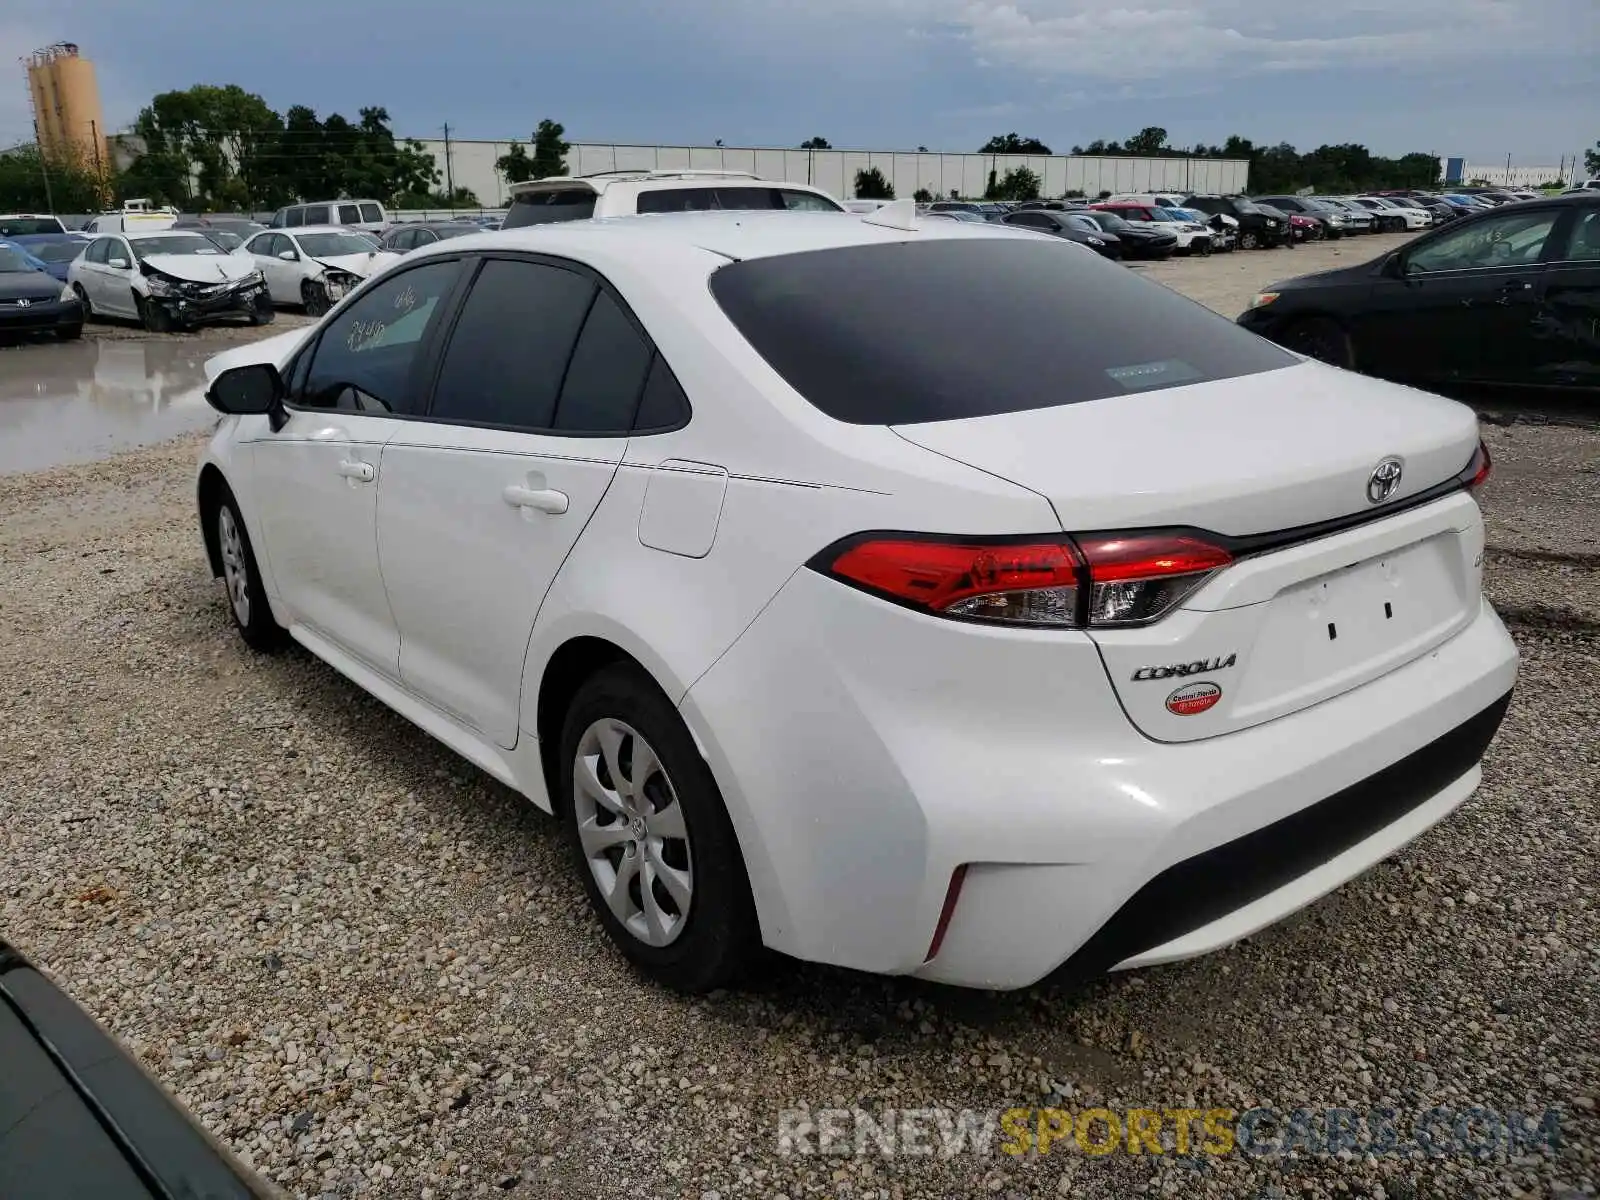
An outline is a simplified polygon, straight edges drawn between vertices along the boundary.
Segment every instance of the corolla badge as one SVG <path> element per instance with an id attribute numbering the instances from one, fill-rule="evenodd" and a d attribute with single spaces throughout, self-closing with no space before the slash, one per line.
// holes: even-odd
<path id="1" fill-rule="evenodd" d="M 1367 497 L 1370 503 L 1379 504 L 1391 498 L 1399 488 L 1403 472 L 1403 466 L 1401 460 L 1395 457 L 1388 457 L 1379 462 L 1370 475 L 1366 486 Z"/>
<path id="2" fill-rule="evenodd" d="M 27 308 L 31 306 L 31 301 L 26 298 L 21 298 L 16 301 L 16 306 L 19 308 Z"/>

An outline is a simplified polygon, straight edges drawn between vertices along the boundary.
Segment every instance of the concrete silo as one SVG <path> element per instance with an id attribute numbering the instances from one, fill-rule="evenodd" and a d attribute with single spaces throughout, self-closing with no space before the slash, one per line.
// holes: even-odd
<path id="1" fill-rule="evenodd" d="M 102 175 L 106 168 L 107 156 L 104 121 L 93 63 L 80 55 L 77 44 L 62 42 L 37 50 L 25 59 L 28 86 L 39 147 L 48 160 L 65 163 Z"/>

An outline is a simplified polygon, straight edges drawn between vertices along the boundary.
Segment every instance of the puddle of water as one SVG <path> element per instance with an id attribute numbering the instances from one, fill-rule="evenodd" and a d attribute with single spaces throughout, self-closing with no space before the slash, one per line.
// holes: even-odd
<path id="1" fill-rule="evenodd" d="M 60 343 L 28 344 L 0 351 L 0 474 L 103 459 L 121 450 L 212 427 L 219 416 L 204 400 L 204 360 L 236 343 L 227 342 L 107 339 Z"/>

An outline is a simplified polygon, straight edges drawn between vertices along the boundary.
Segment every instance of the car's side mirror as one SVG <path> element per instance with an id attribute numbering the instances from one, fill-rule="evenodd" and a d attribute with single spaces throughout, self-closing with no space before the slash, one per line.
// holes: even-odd
<path id="1" fill-rule="evenodd" d="M 107 259 L 107 265 L 113 269 L 124 270 L 128 270 L 130 265 L 127 259 L 119 257 L 115 257 Z"/>
<path id="2" fill-rule="evenodd" d="M 1386 257 L 1382 264 L 1381 273 L 1387 278 L 1402 279 L 1405 275 L 1405 264 L 1402 255 L 1396 251 Z"/>
<path id="3" fill-rule="evenodd" d="M 206 392 L 206 399 L 213 408 L 227 415 L 261 415 L 280 411 L 285 393 L 283 381 L 276 367 L 270 363 L 253 363 L 231 368 L 218 375 Z"/>
<path id="4" fill-rule="evenodd" d="M 292 250 L 286 250 L 278 252 L 277 258 L 287 262 L 293 262 L 298 260 L 298 254 Z"/>

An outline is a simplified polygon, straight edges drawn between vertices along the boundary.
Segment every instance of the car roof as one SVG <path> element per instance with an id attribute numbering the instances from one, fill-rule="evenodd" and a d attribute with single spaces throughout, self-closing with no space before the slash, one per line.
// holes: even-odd
<path id="1" fill-rule="evenodd" d="M 279 228 L 259 231 L 296 235 L 312 233 L 341 233 L 359 236 L 361 231 L 354 230 L 347 226 L 330 224 L 311 225 Z"/>
<path id="2" fill-rule="evenodd" d="M 556 255 L 594 252 L 624 254 L 696 249 L 735 261 L 856 246 L 958 238 L 1026 238 L 1043 236 L 1002 224 L 937 220 L 917 221 L 911 230 L 875 223 L 885 210 L 873 214 L 739 210 L 623 216 L 537 225 L 471 235 L 414 252 L 418 254 L 453 254 L 474 250 L 519 250 Z"/>
<path id="3" fill-rule="evenodd" d="M 187 236 L 209 241 L 206 234 L 197 229 L 169 227 L 157 230 L 148 229 L 136 230 L 108 231 L 113 234 L 119 234 L 129 240 L 140 240 L 157 237 Z"/>
<path id="4" fill-rule="evenodd" d="M 684 169 L 680 170 L 623 170 L 579 176 L 557 176 L 521 182 L 511 186 L 510 193 L 513 200 L 518 196 L 543 192 L 587 189 L 600 196 L 615 185 L 637 185 L 643 190 L 666 190 L 714 185 L 720 187 L 780 187 L 822 194 L 827 194 L 812 185 L 764 179 L 750 172 L 712 169 Z"/>

